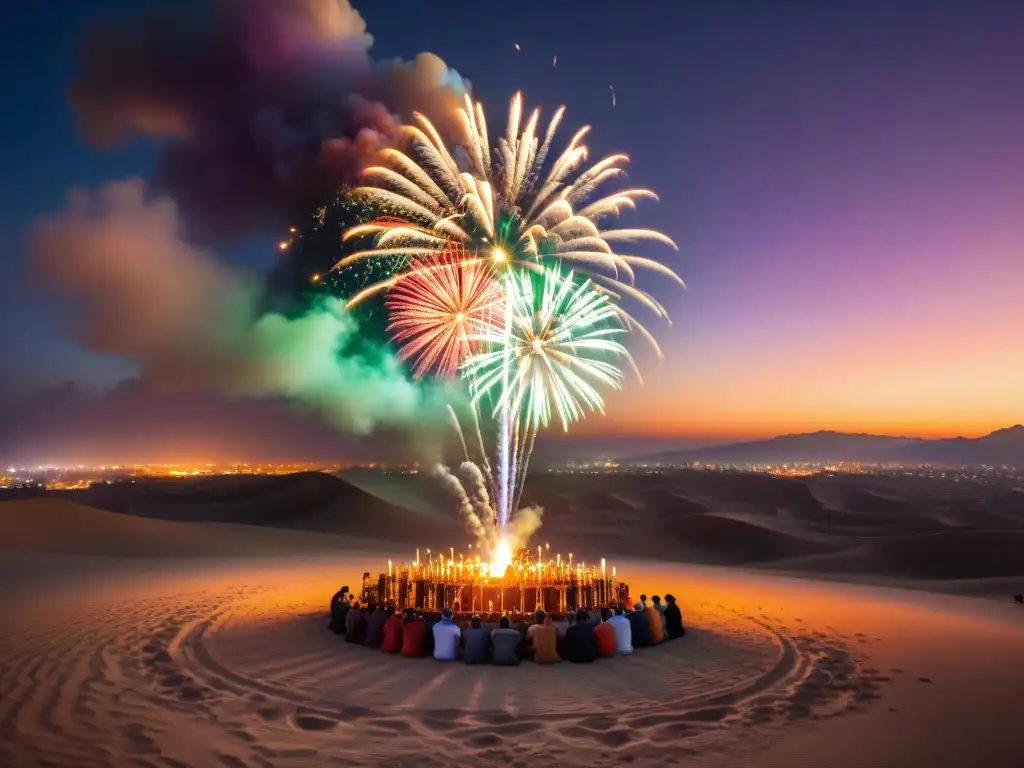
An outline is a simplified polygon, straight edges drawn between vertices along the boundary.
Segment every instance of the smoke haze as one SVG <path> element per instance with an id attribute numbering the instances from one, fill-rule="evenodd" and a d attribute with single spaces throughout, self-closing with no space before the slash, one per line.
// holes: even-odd
<path id="1" fill-rule="evenodd" d="M 398 60 L 375 61 L 369 52 L 373 41 L 361 16 L 344 0 L 212 0 L 200 14 L 173 9 L 95 28 L 83 43 L 78 71 L 68 94 L 84 139 L 98 146 L 113 146 L 139 135 L 166 140 L 156 184 L 176 199 L 191 230 L 202 237 L 225 240 L 247 233 L 290 224 L 308 213 L 375 159 L 379 150 L 395 141 L 397 124 L 417 110 L 430 116 L 443 132 L 453 126 L 453 113 L 468 85 L 436 55 L 424 52 L 409 62 Z"/>
<path id="2" fill-rule="evenodd" d="M 96 193 L 75 192 L 65 213 L 39 221 L 30 234 L 30 261 L 47 288 L 68 300 L 71 312 L 70 335 L 90 351 L 134 359 L 141 366 L 143 382 L 158 391 L 213 391 L 232 396 L 284 396 L 314 408 L 340 430 L 365 434 L 379 425 L 400 426 L 442 417 L 441 403 L 454 396 L 433 385 L 421 386 L 410 381 L 390 351 L 361 343 L 358 326 L 339 299 L 325 298 L 297 317 L 260 313 L 261 294 L 255 282 L 226 268 L 210 254 L 182 240 L 182 223 L 173 202 L 165 198 L 147 200 L 142 181 L 112 182 Z"/>

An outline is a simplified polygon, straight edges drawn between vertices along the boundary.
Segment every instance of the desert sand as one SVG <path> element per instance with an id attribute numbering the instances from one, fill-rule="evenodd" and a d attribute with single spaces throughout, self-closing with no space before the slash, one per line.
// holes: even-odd
<path id="1" fill-rule="evenodd" d="M 835 534 L 796 527 L 797 515 L 758 529 L 802 543 L 790 550 L 776 536 L 752 536 L 742 547 L 722 537 L 716 523 L 687 527 L 711 552 L 727 553 L 731 567 L 670 563 L 629 557 L 658 525 L 640 495 L 615 493 L 623 514 L 648 512 L 616 561 L 634 595 L 672 592 L 680 599 L 689 635 L 632 655 L 587 666 L 468 667 L 461 664 L 399 658 L 346 644 L 326 630 L 326 600 L 343 582 L 355 586 L 361 573 L 405 552 L 403 533 L 384 543 L 371 535 L 387 523 L 355 517 L 341 522 L 345 535 L 200 520 L 163 508 L 163 514 L 128 514 L 49 499 L 0 503 L 0 766 L 291 766 L 358 765 L 1024 766 L 1020 691 L 1024 690 L 1024 609 L 1013 603 L 892 588 L 896 584 L 927 589 L 929 580 L 867 570 L 858 552 L 871 543 L 891 560 L 894 538 L 840 542 Z M 792 577 L 763 569 L 789 561 L 819 569 L 823 558 L 855 558 L 864 572 L 849 578 L 885 579 L 888 587 Z M 728 523 L 781 517 L 762 510 L 716 502 L 727 538 L 737 534 Z M 709 496 L 688 495 L 664 523 L 711 514 Z M 552 536 L 563 535 L 565 524 L 581 526 L 582 505 L 612 505 L 593 496 L 575 500 L 566 520 L 548 517 Z M 583 535 L 616 554 L 617 539 L 603 533 L 600 509 Z M 956 580 L 947 555 L 912 554 L 943 578 Z"/>

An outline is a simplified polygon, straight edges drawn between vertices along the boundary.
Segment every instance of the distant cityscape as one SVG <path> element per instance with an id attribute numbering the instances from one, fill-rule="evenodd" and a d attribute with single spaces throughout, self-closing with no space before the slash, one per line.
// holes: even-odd
<path id="1" fill-rule="evenodd" d="M 376 469 L 379 465 L 372 463 L 343 463 L 305 462 L 271 463 L 236 462 L 219 464 L 204 463 L 92 465 L 54 466 L 7 466 L 0 477 L 0 488 L 44 488 L 50 490 L 71 490 L 87 488 L 94 484 L 120 482 L 142 479 L 151 480 L 243 475 L 284 475 L 302 472 L 334 472 L 352 468 Z"/>
<path id="2" fill-rule="evenodd" d="M 417 463 L 401 464 L 350 461 L 332 463 L 295 461 L 283 463 L 265 462 L 122 464 L 118 465 L 28 466 L 8 466 L 0 476 L 0 489 L 25 489 L 68 490 L 85 489 L 95 485 L 144 479 L 148 481 L 250 475 L 270 476 L 309 472 L 332 473 L 357 470 L 393 474 L 417 474 L 425 469 Z M 759 473 L 781 478 L 820 477 L 848 475 L 869 475 L 881 477 L 913 477 L 938 481 L 984 485 L 1021 484 L 1013 490 L 1024 492 L 1024 471 L 1008 466 L 953 467 L 923 464 L 836 462 L 755 463 L 708 463 L 704 462 L 666 463 L 612 459 L 574 460 L 548 464 L 546 471 L 553 474 L 670 474 L 688 471 L 724 473 Z"/>
<path id="3" fill-rule="evenodd" d="M 699 471 L 723 473 L 757 473 L 786 478 L 849 475 L 870 475 L 882 477 L 914 477 L 955 482 L 968 482 L 981 484 L 1015 482 L 1024 483 L 1024 471 L 1008 466 L 953 467 L 923 464 L 836 462 L 754 463 L 713 463 L 699 462 L 677 463 L 635 462 L 601 459 L 590 461 L 570 461 L 548 468 L 548 472 L 557 473 L 598 474 L 627 473 L 666 474 L 683 471 Z"/>

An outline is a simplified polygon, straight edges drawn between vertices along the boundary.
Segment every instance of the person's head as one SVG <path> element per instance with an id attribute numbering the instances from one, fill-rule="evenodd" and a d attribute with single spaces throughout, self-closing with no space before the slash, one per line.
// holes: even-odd
<path id="1" fill-rule="evenodd" d="M 667 594 L 665 597 L 666 602 L 669 604 L 674 604 L 675 602 L 675 598 L 672 594 Z"/>
<path id="2" fill-rule="evenodd" d="M 646 602 L 647 600 L 647 595 L 645 594 L 641 594 L 640 598 L 641 602 Z"/>
<path id="3" fill-rule="evenodd" d="M 505 629 L 509 629 L 511 625 L 511 622 L 508 616 L 501 616 L 499 623 L 500 628 Z"/>
<path id="4" fill-rule="evenodd" d="M 362 606 L 360 606 L 360 602 L 358 599 L 354 601 L 353 607 L 357 609 L 358 609 Z"/>
<path id="5" fill-rule="evenodd" d="M 339 591 L 343 594 L 348 594 L 350 590 L 349 586 L 342 586 Z"/>
<path id="6" fill-rule="evenodd" d="M 544 624 L 546 616 L 545 611 L 539 609 L 536 611 L 535 618 L 537 624 Z"/>
<path id="7" fill-rule="evenodd" d="M 414 608 L 406 608 L 404 611 L 405 622 L 410 622 L 416 619 L 416 615 Z"/>
<path id="8" fill-rule="evenodd" d="M 444 620 L 451 621 L 453 617 L 453 611 L 449 608 L 445 608 L 442 612 L 442 617 Z"/>
<path id="9" fill-rule="evenodd" d="M 474 615 L 471 620 L 471 624 L 472 628 L 477 629 L 481 628 L 482 621 L 480 615 Z"/>
<path id="10" fill-rule="evenodd" d="M 589 615 L 587 611 L 583 609 L 579 609 L 576 614 L 576 619 L 577 623 L 587 623 L 589 620 Z"/>
<path id="11" fill-rule="evenodd" d="M 615 614 L 619 616 L 623 616 L 624 614 L 624 609 L 622 605 L 618 605 L 615 609 Z"/>
<path id="12" fill-rule="evenodd" d="M 395 607 L 392 605 L 388 605 L 386 608 L 386 612 L 389 618 L 391 616 L 395 613 Z"/>
<path id="13" fill-rule="evenodd" d="M 543 626 L 552 626 L 554 621 L 553 614 L 545 614 L 543 621 Z"/>
<path id="14" fill-rule="evenodd" d="M 660 596 L 656 595 L 652 596 L 652 601 L 656 606 L 661 604 L 661 600 Z"/>
<path id="15" fill-rule="evenodd" d="M 601 607 L 601 618 L 602 622 L 606 621 L 610 618 L 612 614 L 611 610 L 607 607 Z"/>

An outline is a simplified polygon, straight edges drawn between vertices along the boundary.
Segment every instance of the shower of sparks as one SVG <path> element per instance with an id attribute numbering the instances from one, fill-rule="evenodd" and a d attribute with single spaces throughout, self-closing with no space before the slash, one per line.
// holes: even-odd
<path id="1" fill-rule="evenodd" d="M 651 335 L 621 308 L 620 300 L 629 297 L 666 320 L 668 315 L 658 301 L 634 285 L 634 268 L 650 269 L 683 284 L 673 271 L 656 260 L 617 252 L 622 244 L 651 241 L 675 248 L 672 240 L 656 230 L 637 228 L 608 229 L 602 224 L 643 199 L 658 199 L 652 191 L 636 188 L 595 196 L 596 191 L 608 181 L 623 177 L 627 155 L 614 154 L 587 166 L 588 149 L 582 142 L 590 126 L 578 130 L 558 156 L 550 151 L 565 108 L 559 108 L 541 134 L 539 109 L 523 120 L 522 96 L 517 93 L 511 101 L 506 133 L 491 143 L 482 106 L 467 99 L 461 110 L 463 170 L 429 119 L 417 113 L 415 124 L 402 127 L 410 148 L 408 153 L 392 148 L 382 151 L 383 164 L 365 169 L 364 184 L 351 193 L 388 217 L 351 227 L 344 235 L 346 242 L 371 237 L 373 246 L 349 254 L 335 265 L 338 269 L 357 262 L 397 256 L 421 257 L 439 254 L 453 241 L 461 245 L 468 257 L 490 263 L 492 271 L 541 272 L 546 264 L 564 263 L 586 274 L 613 299 L 616 311 L 658 349 Z M 403 269 L 351 296 L 350 305 L 391 288 L 421 267 L 413 257 Z"/>
<path id="2" fill-rule="evenodd" d="M 619 389 L 624 375 L 615 360 L 632 362 L 629 353 L 619 339 L 626 331 L 607 295 L 596 290 L 590 280 L 578 281 L 554 268 L 546 268 L 540 277 L 529 273 L 513 274 L 504 279 L 510 323 L 508 328 L 493 324 L 476 337 L 487 349 L 468 358 L 463 366 L 475 401 L 485 397 L 495 403 L 495 415 L 507 407 L 516 422 L 520 418 L 525 429 L 537 431 L 556 417 L 564 429 L 592 410 L 603 411 L 603 400 L 597 386 Z"/>
<path id="3" fill-rule="evenodd" d="M 487 268 L 474 260 L 460 259 L 456 251 L 418 266 L 408 279 L 402 280 L 386 296 L 385 302 L 390 320 L 388 331 L 399 346 L 399 358 L 413 362 L 412 369 L 415 379 L 430 373 L 453 379 L 472 346 L 469 340 L 479 334 L 501 314 L 503 297 L 498 284 Z"/>

